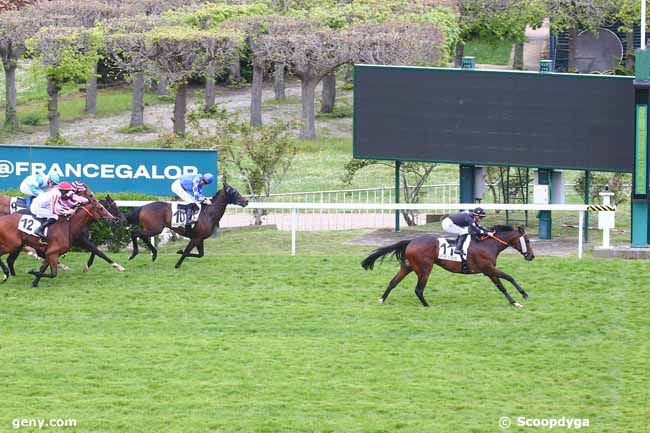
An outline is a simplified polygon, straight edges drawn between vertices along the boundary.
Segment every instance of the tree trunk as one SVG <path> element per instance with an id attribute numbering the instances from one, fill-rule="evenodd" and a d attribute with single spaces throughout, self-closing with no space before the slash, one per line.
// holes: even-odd
<path id="1" fill-rule="evenodd" d="M 229 84 L 232 84 L 241 81 L 241 75 L 240 56 L 238 51 L 234 57 L 232 63 L 228 66 L 229 76 L 228 80 Z"/>
<path id="2" fill-rule="evenodd" d="M 626 50 L 625 63 L 625 67 L 630 70 L 634 73 L 633 68 L 634 70 L 634 55 L 635 51 L 634 46 L 634 32 L 626 32 Z"/>
<path id="3" fill-rule="evenodd" d="M 85 106 L 84 113 L 91 115 L 96 115 L 97 97 L 97 70 L 98 66 L 96 62 L 93 66 L 92 72 L 87 82 L 86 95 L 85 102 Z"/>
<path id="4" fill-rule="evenodd" d="M 275 64 L 274 75 L 274 88 L 275 100 L 281 101 L 286 99 L 285 84 L 285 65 L 280 63 Z"/>
<path id="5" fill-rule="evenodd" d="M 460 41 L 458 41 L 456 45 L 456 51 L 454 61 L 454 66 L 459 69 L 462 65 L 462 59 L 464 55 L 464 42 Z"/>
<path id="6" fill-rule="evenodd" d="M 170 94 L 169 90 L 167 87 L 167 80 L 163 78 L 161 78 L 156 84 L 156 88 L 155 90 L 157 95 L 164 96 L 169 96 Z"/>
<path id="7" fill-rule="evenodd" d="M 513 70 L 524 70 L 524 42 L 516 42 L 514 48 Z"/>
<path id="8" fill-rule="evenodd" d="M 174 113 L 173 124 L 174 132 L 177 136 L 184 137 L 186 130 L 186 125 L 185 120 L 187 105 L 187 96 L 188 84 L 180 84 L 176 92 L 174 109 Z"/>
<path id="9" fill-rule="evenodd" d="M 567 72 L 572 73 L 576 72 L 576 56 L 577 28 L 574 27 L 568 30 L 568 68 Z"/>
<path id="10" fill-rule="evenodd" d="M 250 120 L 250 125 L 254 127 L 262 126 L 262 100 L 263 80 L 264 70 L 262 66 L 253 64 L 253 77 L 251 87 L 251 97 Z"/>
<path id="11" fill-rule="evenodd" d="M 144 107 L 145 80 L 143 71 L 136 73 L 132 85 L 133 90 L 132 101 L 132 107 L 131 118 L 129 126 L 131 128 L 144 127 L 144 119 L 143 115 Z"/>
<path id="12" fill-rule="evenodd" d="M 5 119 L 4 127 L 11 129 L 16 129 L 19 125 L 16 107 L 16 72 L 17 66 L 14 60 L 4 61 L 3 64 L 5 75 L 6 104 Z"/>
<path id="13" fill-rule="evenodd" d="M 60 88 L 58 84 L 53 79 L 48 79 L 47 91 L 49 99 L 48 100 L 48 110 L 49 132 L 49 136 L 51 139 L 55 139 L 59 137 L 59 127 L 60 129 L 59 120 L 58 103 L 58 99 Z"/>
<path id="14" fill-rule="evenodd" d="M 334 109 L 336 97 L 336 76 L 334 71 L 330 72 L 332 73 L 326 75 L 321 81 L 322 85 L 322 94 L 321 113 L 331 113 Z"/>
<path id="15" fill-rule="evenodd" d="M 215 80 L 216 72 L 216 65 L 214 61 L 209 61 L 206 72 L 206 88 L 205 95 L 206 93 L 205 106 L 205 112 L 210 111 L 214 107 L 216 98 L 216 84 Z"/>
<path id="16" fill-rule="evenodd" d="M 315 114 L 314 110 L 315 98 L 315 89 L 320 79 L 314 77 L 303 78 L 301 82 L 302 115 L 303 124 L 301 134 L 301 138 L 306 139 L 313 139 L 316 137 L 315 126 Z"/>

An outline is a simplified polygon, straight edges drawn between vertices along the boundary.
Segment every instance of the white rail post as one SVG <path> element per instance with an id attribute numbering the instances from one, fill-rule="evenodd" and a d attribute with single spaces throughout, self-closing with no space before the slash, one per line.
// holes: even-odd
<path id="1" fill-rule="evenodd" d="M 291 210 L 291 255 L 294 256 L 296 255 L 296 241 L 297 219 L 297 208 L 296 210 L 295 208 Z"/>
<path id="2" fill-rule="evenodd" d="M 578 257 L 582 259 L 583 251 L 583 235 L 584 215 L 584 211 L 580 210 L 582 211 L 578 211 L 579 225 L 579 232 L 578 253 Z"/>

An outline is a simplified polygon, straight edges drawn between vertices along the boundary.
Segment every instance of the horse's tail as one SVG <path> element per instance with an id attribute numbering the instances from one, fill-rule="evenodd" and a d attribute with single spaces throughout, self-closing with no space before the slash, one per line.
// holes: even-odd
<path id="1" fill-rule="evenodd" d="M 142 207 L 138 207 L 131 211 L 126 215 L 127 222 L 130 224 L 138 224 L 139 222 L 140 213 L 142 209 Z"/>
<path id="2" fill-rule="evenodd" d="M 372 270 L 377 259 L 381 259 L 380 262 L 384 260 L 385 256 L 391 253 L 397 258 L 400 263 L 403 263 L 406 248 L 411 241 L 412 240 L 403 240 L 392 245 L 376 249 L 376 250 L 361 262 L 362 267 L 367 270 Z"/>

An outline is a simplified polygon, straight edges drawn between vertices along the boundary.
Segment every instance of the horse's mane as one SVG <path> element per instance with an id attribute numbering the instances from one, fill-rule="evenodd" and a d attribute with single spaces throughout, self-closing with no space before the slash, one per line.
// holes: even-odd
<path id="1" fill-rule="evenodd" d="M 496 225 L 489 228 L 489 231 L 493 231 L 498 233 L 515 231 L 515 229 L 510 225 Z"/>

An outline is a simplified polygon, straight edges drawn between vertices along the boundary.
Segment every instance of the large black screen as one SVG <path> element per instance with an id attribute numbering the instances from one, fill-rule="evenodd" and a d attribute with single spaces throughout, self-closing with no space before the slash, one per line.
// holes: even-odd
<path id="1" fill-rule="evenodd" d="M 355 72 L 354 113 L 354 158 L 441 162 L 632 172 L 634 161 L 634 93 L 632 77 L 612 77 L 608 76 L 405 67 L 393 67 L 356 65 Z"/>

